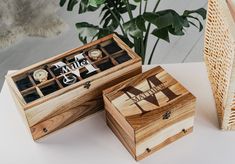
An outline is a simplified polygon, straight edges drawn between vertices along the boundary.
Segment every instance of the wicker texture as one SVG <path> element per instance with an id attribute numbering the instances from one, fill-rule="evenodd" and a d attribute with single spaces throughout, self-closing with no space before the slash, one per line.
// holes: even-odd
<path id="1" fill-rule="evenodd" d="M 227 130 L 235 129 L 235 91 L 235 86 L 234 77 L 235 69 L 234 54 L 235 56 L 234 32 L 232 28 L 235 28 L 233 20 L 229 9 L 227 4 L 225 0 L 209 0 L 208 5 L 208 10 L 206 27 L 205 40 L 204 55 L 207 68 L 216 104 L 217 112 L 220 125 L 222 129 Z"/>

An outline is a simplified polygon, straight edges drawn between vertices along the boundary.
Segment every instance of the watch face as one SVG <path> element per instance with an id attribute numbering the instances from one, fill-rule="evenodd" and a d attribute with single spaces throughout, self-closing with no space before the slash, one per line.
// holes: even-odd
<path id="1" fill-rule="evenodd" d="M 88 56 L 93 60 L 97 60 L 101 58 L 102 58 L 102 54 L 101 50 L 97 49 L 93 49 L 88 52 Z"/>
<path id="2" fill-rule="evenodd" d="M 36 81 L 40 81 L 41 82 L 46 81 L 48 76 L 48 72 L 47 71 L 43 69 L 39 69 L 39 70 L 34 71 L 33 76 Z"/>

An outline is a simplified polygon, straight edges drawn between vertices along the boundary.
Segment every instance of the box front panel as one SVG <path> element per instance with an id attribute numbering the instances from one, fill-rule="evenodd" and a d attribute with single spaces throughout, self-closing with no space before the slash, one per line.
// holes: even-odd
<path id="1" fill-rule="evenodd" d="M 80 87 L 70 92 L 50 100 L 39 106 L 29 109 L 25 111 L 33 136 L 37 139 L 65 126 L 68 124 L 92 114 L 102 109 L 103 109 L 102 91 L 108 87 L 112 86 L 119 82 L 129 78 L 140 73 L 141 71 L 141 63 L 137 63 L 133 65 L 125 68 L 124 68 L 113 73 L 103 78 L 98 79 L 90 83 L 89 89 L 82 87 Z"/>
<path id="2" fill-rule="evenodd" d="M 192 133 L 193 129 L 193 127 L 186 129 L 184 130 L 186 131 L 174 131 L 175 126 L 174 128 L 173 126 L 170 128 L 163 132 L 168 132 L 167 134 L 163 135 L 159 134 L 152 138 L 152 140 L 149 140 L 147 144 L 145 145 L 139 145 L 138 150 L 137 151 L 139 155 L 136 158 L 136 160 L 141 160 L 146 157 L 157 151 L 173 142 L 174 142 L 179 139 L 188 134 Z M 189 127 L 190 125 L 190 120 L 187 121 L 189 122 L 183 122 L 181 123 L 185 125 L 179 125 L 179 129 L 188 125 Z M 145 149 L 146 145 L 151 145 L 157 143 L 161 143 L 155 146 L 150 149 Z M 142 148 L 142 152 L 141 150 Z"/>
<path id="3" fill-rule="evenodd" d="M 93 114 L 103 109 L 103 102 L 101 97 L 97 97 L 96 99 L 92 99 L 86 102 L 81 105 L 70 109 L 65 112 L 62 113 L 47 119 L 31 127 L 30 128 L 32 135 L 33 139 L 36 140 L 37 140 L 57 130 L 61 129 L 74 122 L 77 121 L 84 119 L 84 118 Z"/>
<path id="4" fill-rule="evenodd" d="M 187 131 L 193 127 L 194 117 L 194 113 L 190 113 L 186 118 L 180 118 L 176 121 L 175 122 L 164 127 L 156 132 L 151 134 L 151 135 L 142 136 L 141 140 L 139 140 L 136 144 L 136 155 L 137 157 L 144 156 L 148 156 L 150 152 L 151 153 L 159 149 L 155 149 L 160 146 L 158 145 L 162 145 L 159 147 L 163 147 L 174 141 L 174 136 L 178 134 L 181 134 L 181 137 L 190 131 Z"/>
<path id="5" fill-rule="evenodd" d="M 163 129 L 173 125 L 180 121 L 189 117 L 193 117 L 195 114 L 195 102 L 187 102 L 183 108 L 182 106 L 182 110 L 172 111 L 171 112 L 171 113 L 167 119 L 163 117 L 150 123 L 146 126 L 136 131 L 135 132 L 135 137 L 136 143 L 142 142 L 143 141 L 147 138 L 150 137 L 156 133 L 157 133 Z"/>
<path id="6" fill-rule="evenodd" d="M 108 126 L 109 126 L 114 133 L 130 153 L 136 160 L 140 160 L 150 155 L 156 151 L 184 136 L 191 133 L 193 128 L 194 116 L 195 114 L 194 109 L 195 105 L 194 104 L 190 107 L 192 107 L 191 111 L 188 112 L 183 115 L 177 117 L 166 121 L 167 122 L 162 122 L 163 126 L 157 124 L 157 122 L 152 123 L 150 128 L 147 127 L 140 132 L 136 134 L 135 135 L 135 139 L 131 138 L 126 131 L 126 129 L 124 129 L 119 125 L 111 114 L 107 111 L 106 112 L 106 118 Z M 161 128 L 156 128 L 157 125 L 157 127 L 161 126 Z"/>

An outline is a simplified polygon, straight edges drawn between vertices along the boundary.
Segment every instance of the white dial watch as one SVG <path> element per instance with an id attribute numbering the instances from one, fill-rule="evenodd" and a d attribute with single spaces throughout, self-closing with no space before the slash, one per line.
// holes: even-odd
<path id="1" fill-rule="evenodd" d="M 43 82 L 47 80 L 48 76 L 48 72 L 46 70 L 42 69 L 37 69 L 39 70 L 34 71 L 33 76 L 36 81 Z"/>
<path id="2" fill-rule="evenodd" d="M 89 51 L 88 52 L 89 59 L 90 58 L 93 60 L 97 60 L 101 58 L 102 58 L 102 51 L 98 49 L 93 49 Z"/>

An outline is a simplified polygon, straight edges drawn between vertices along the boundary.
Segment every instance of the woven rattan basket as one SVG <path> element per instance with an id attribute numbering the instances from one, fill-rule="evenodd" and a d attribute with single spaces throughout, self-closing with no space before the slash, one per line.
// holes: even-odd
<path id="1" fill-rule="evenodd" d="M 207 68 L 216 104 L 217 112 L 221 129 L 227 130 L 231 130 L 235 129 L 235 57 L 235 27 L 234 22 L 230 8 L 225 0 L 208 0 L 208 11 L 206 27 L 205 38 L 205 42 L 204 53 L 205 61 Z"/>

